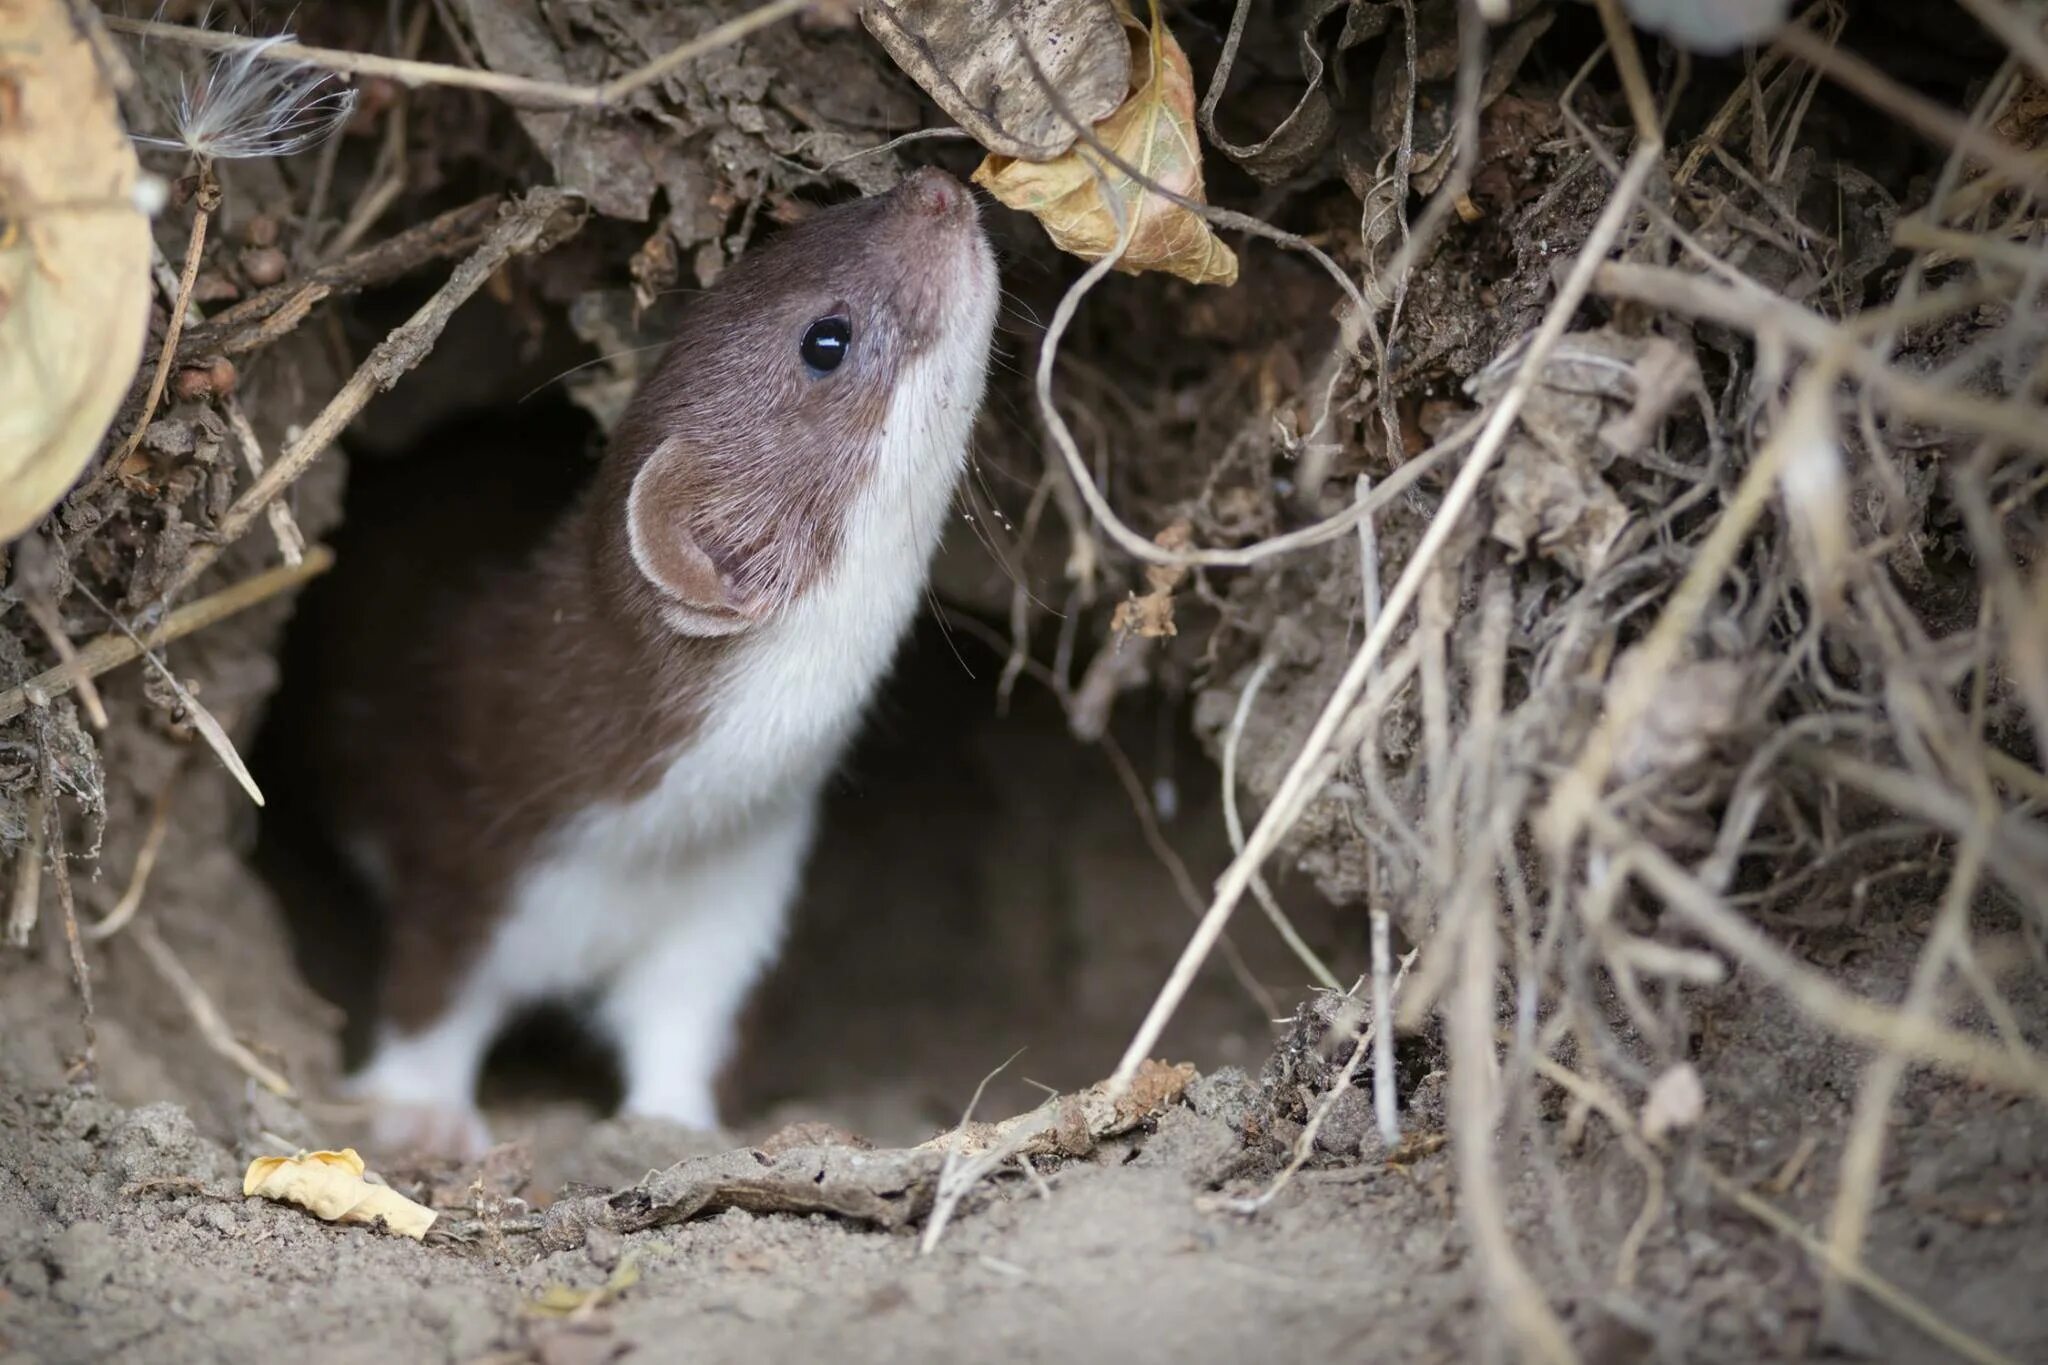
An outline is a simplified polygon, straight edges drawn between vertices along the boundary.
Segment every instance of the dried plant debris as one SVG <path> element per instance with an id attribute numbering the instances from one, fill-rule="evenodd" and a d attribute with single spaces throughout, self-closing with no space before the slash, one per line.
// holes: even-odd
<path id="1" fill-rule="evenodd" d="M 89 39 L 77 30 L 64 0 L 27 0 L 0 13 L 0 239 L 0 545 L 28 530 L 77 480 L 112 421 L 142 354 L 149 314 L 151 250 L 146 182 L 120 121 L 113 90 Z"/>
<path id="2" fill-rule="evenodd" d="M 354 1150 L 302 1152 L 293 1157 L 263 1157 L 251 1162 L 244 1175 L 243 1194 L 298 1205 L 327 1221 L 369 1224 L 401 1236 L 422 1240 L 439 1215 L 387 1186 L 369 1181 L 363 1160 Z"/>
<path id="3" fill-rule="evenodd" d="M 1192 1066 L 1153 1060 L 1140 1069 L 1138 1083 L 1122 1096 L 1110 1096 L 1106 1082 L 1074 1095 L 1053 1097 L 1037 1109 L 999 1123 L 970 1123 L 912 1149 L 877 1149 L 836 1140 L 823 1144 L 737 1150 L 688 1159 L 614 1194 L 559 1200 L 544 1213 L 540 1236 L 543 1246 L 557 1250 L 582 1245 L 593 1229 L 606 1233 L 628 1233 L 686 1221 L 732 1208 L 756 1212 L 822 1214 L 886 1230 L 913 1226 L 931 1214 L 945 1175 L 964 1156 L 993 1167 L 1018 1157 L 1082 1157 L 1103 1140 L 1133 1131 L 1179 1103 L 1196 1074 Z"/>
<path id="4" fill-rule="evenodd" d="M 279 55 L 273 50 L 294 41 L 293 35 L 282 32 L 218 54 L 205 75 L 196 81 L 181 76 L 176 100 L 170 103 L 170 135 L 136 134 L 136 140 L 150 146 L 181 149 L 206 160 L 289 156 L 311 149 L 337 134 L 355 113 L 359 92 L 343 84 L 335 73 Z"/>
<path id="5" fill-rule="evenodd" d="M 582 194 L 601 215 L 642 223 L 657 213 L 684 275 L 708 284 L 744 242 L 763 203 L 818 178 L 808 167 L 831 164 L 917 125 L 915 87 L 857 34 L 808 37 L 785 26 L 766 28 L 735 45 L 708 52 L 607 109 L 514 108 L 515 116 L 561 185 Z M 702 33 L 725 14 L 704 4 L 647 6 L 624 0 L 599 0 L 564 13 L 531 0 L 460 0 L 457 9 L 485 64 L 495 71 L 586 84 L 624 73 Z M 886 187 L 899 172 L 887 154 L 844 161 L 833 173 L 870 193 Z M 744 225 L 729 242 L 736 219 Z"/>
<path id="6" fill-rule="evenodd" d="M 1054 161 L 1031 161 L 992 152 L 973 177 L 1002 203 L 1035 215 L 1059 248 L 1092 262 L 1114 254 L 1118 269 L 1132 274 L 1157 269 L 1196 283 L 1230 285 L 1237 279 L 1237 258 L 1196 212 L 1159 195 L 1084 143 Z M 1119 0 L 1118 16 L 1131 49 L 1132 87 L 1123 104 L 1093 128 L 1095 140 L 1147 180 L 1198 203 L 1204 196 L 1200 146 L 1195 126 L 1193 83 L 1187 59 L 1156 9 L 1148 26 Z"/>
<path id="7" fill-rule="evenodd" d="M 1006 157 L 1041 162 L 1059 158 L 1075 144 L 1078 127 L 1091 127 L 1126 102 L 1134 59 L 1122 36 L 1121 19 L 1112 0 L 878 0 L 862 7 L 862 19 L 889 54 L 947 114 L 989 151 Z"/>

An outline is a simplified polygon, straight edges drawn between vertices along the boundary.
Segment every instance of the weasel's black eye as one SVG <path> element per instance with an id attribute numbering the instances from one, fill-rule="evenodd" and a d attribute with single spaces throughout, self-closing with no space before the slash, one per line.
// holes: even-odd
<path id="1" fill-rule="evenodd" d="M 835 315 L 818 319 L 809 325 L 802 338 L 799 349 L 804 364 L 815 374 L 821 375 L 835 370 L 841 363 L 849 350 L 852 334 L 850 319 Z"/>

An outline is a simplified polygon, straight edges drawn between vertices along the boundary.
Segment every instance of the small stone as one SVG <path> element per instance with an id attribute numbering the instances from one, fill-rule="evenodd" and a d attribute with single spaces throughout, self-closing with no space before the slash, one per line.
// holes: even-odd
<path id="1" fill-rule="evenodd" d="M 279 283 L 286 277 L 289 269 L 289 262 L 282 251 L 274 247 L 252 248 L 242 253 L 240 261 L 243 272 L 252 284 L 265 287 Z"/>
<path id="2" fill-rule="evenodd" d="M 1221 1120 L 1234 1129 L 1242 1129 L 1247 1118 L 1257 1110 L 1260 1099 L 1258 1088 L 1240 1067 L 1225 1066 L 1198 1078 L 1186 1090 L 1186 1100 L 1199 1116 Z"/>
<path id="3" fill-rule="evenodd" d="M 1329 1100 L 1330 1108 L 1317 1134 L 1315 1146 L 1320 1150 L 1333 1156 L 1350 1157 L 1360 1155 L 1373 1131 L 1372 1102 L 1367 1092 L 1355 1086 L 1348 1086 Z"/>
<path id="4" fill-rule="evenodd" d="M 197 1202 L 187 1210 L 184 1220 L 194 1226 L 210 1230 L 223 1237 L 230 1237 L 238 1234 L 240 1225 L 235 1212 L 227 1206 L 210 1201 Z"/>
<path id="5" fill-rule="evenodd" d="M 585 1230 L 584 1248 L 585 1254 L 592 1264 L 601 1269 L 609 1271 L 617 1266 L 623 1253 L 623 1237 L 614 1230 L 598 1227 L 592 1227 Z"/>
<path id="6" fill-rule="evenodd" d="M 225 274 L 217 270 L 203 270 L 197 275 L 190 297 L 193 303 L 208 304 L 235 300 L 241 298 L 241 288 Z"/>
<path id="7" fill-rule="evenodd" d="M 54 1275 L 56 1296 L 65 1302 L 81 1305 L 91 1300 L 101 1286 L 111 1279 L 121 1259 L 110 1231 L 101 1223 L 85 1221 L 75 1223 L 56 1234 L 48 1243 L 47 1258 Z"/>
<path id="8" fill-rule="evenodd" d="M 203 401 L 211 398 L 214 394 L 211 375 L 206 367 L 187 367 L 179 370 L 172 381 L 172 392 L 179 401 Z"/>

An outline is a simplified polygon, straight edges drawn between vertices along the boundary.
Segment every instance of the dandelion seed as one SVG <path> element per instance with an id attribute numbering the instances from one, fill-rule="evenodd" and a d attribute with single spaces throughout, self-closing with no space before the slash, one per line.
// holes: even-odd
<path id="1" fill-rule="evenodd" d="M 255 40 L 215 58 L 205 78 L 195 88 L 181 77 L 172 138 L 137 135 L 135 140 L 148 145 L 186 150 L 207 160 L 292 156 L 327 141 L 347 122 L 356 107 L 357 91 L 344 85 L 336 74 L 306 63 L 267 57 L 272 48 L 293 41 L 290 33 Z"/>

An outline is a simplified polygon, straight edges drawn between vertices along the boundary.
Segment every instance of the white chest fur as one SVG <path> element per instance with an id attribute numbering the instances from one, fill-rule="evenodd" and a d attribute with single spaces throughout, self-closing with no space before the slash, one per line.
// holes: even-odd
<path id="1" fill-rule="evenodd" d="M 600 1014 L 622 1048 L 630 1107 L 705 1127 L 716 1123 L 710 1083 L 729 1046 L 734 1015 L 778 944 L 808 846 L 815 802 L 916 613 L 980 402 L 985 355 L 940 349 L 900 376 L 875 469 L 849 510 L 838 561 L 820 584 L 772 621 L 738 641 L 708 704 L 705 722 L 643 797 L 587 809 L 553 834 L 517 877 L 492 939 L 441 1021 L 417 1036 L 386 1038 L 361 1079 L 363 1089 L 394 1100 L 445 1105 L 471 1094 L 483 1051 L 510 1008 L 538 998 L 600 990 Z M 964 335 L 986 337 L 995 301 L 992 289 L 962 299 Z"/>

